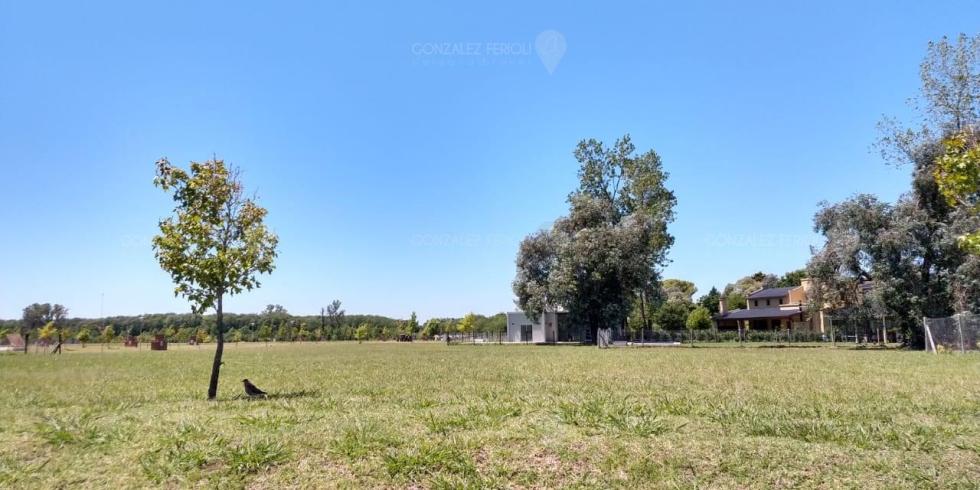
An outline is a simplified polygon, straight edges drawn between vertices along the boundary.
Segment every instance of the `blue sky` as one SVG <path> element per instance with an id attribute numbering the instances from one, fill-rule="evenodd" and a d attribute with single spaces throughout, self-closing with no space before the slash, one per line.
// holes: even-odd
<path id="1" fill-rule="evenodd" d="M 27 303 L 62 302 L 77 316 L 98 317 L 103 293 L 105 315 L 188 310 L 186 302 L 173 297 L 169 277 L 157 266 L 148 242 L 172 203 L 152 185 L 153 162 L 163 155 L 180 164 L 217 155 L 243 168 L 246 185 L 257 191 L 282 242 L 276 271 L 256 290 L 226 302 L 230 311 L 249 312 L 277 302 L 295 313 L 312 313 L 338 297 L 349 311 L 407 317 L 414 309 L 422 318 L 511 310 L 514 257 L 520 239 L 566 212 L 565 196 L 575 185 L 576 164 L 571 153 L 577 141 L 591 136 L 610 142 L 628 131 L 639 149 L 660 152 L 678 198 L 675 243 L 665 275 L 693 280 L 702 293 L 758 270 L 780 273 L 803 266 L 818 239 L 810 229 L 817 202 L 869 191 L 891 200 L 907 188 L 908 170 L 886 166 L 871 149 L 882 114 L 908 117 L 905 100 L 918 91 L 918 66 L 928 40 L 976 30 L 980 3 L 814 2 L 808 7 L 766 3 L 481 3 L 465 8 L 450 2 L 229 3 L 86 3 L 0 2 L 0 224 L 0 318 L 16 318 Z M 534 50 L 536 37 L 546 29 L 560 32 L 568 46 L 550 74 Z"/>

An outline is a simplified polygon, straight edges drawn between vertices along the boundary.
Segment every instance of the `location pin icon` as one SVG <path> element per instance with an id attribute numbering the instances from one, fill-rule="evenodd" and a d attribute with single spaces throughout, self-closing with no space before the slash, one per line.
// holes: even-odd
<path id="1" fill-rule="evenodd" d="M 547 30 L 538 34 L 535 43 L 535 49 L 540 59 L 549 73 L 553 74 L 566 51 L 566 41 L 564 37 L 560 32 L 553 30 Z"/>

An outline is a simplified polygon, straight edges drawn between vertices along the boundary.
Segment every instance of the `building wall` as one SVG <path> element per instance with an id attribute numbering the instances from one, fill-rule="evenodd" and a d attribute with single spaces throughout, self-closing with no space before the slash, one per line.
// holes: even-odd
<path id="1" fill-rule="evenodd" d="M 540 323 L 531 321 L 523 312 L 509 312 L 506 314 L 507 324 L 507 334 L 506 338 L 508 342 L 520 342 L 522 341 L 521 337 L 522 325 L 532 325 L 532 334 L 536 325 L 538 330 L 540 330 Z"/>
<path id="2" fill-rule="evenodd" d="M 787 296 L 780 298 L 747 299 L 747 309 L 772 307 L 781 306 L 780 300 L 782 301 L 782 305 L 786 305 L 789 301 Z M 758 305 L 754 304 L 758 300 Z M 767 301 L 769 302 L 767 305 Z"/>
<path id="3" fill-rule="evenodd" d="M 788 302 L 794 304 L 802 303 L 807 304 L 806 292 L 803 286 L 794 289 L 790 291 L 788 298 Z"/>
<path id="4" fill-rule="evenodd" d="M 523 325 L 531 325 L 531 343 L 554 343 L 557 339 L 557 330 L 558 314 L 554 312 L 546 312 L 536 321 L 531 321 L 523 312 L 510 312 L 506 314 L 507 320 L 507 333 L 506 338 L 508 342 L 522 342 L 521 334 Z"/>

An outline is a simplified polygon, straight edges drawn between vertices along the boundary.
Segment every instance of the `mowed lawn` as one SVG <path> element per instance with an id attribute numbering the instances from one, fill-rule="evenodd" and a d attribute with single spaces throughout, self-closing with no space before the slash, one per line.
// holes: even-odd
<path id="1" fill-rule="evenodd" d="M 156 352 L 90 346 L 61 355 L 0 355 L 0 487 L 311 487 L 534 488 L 571 486 L 597 488 L 677 487 L 976 488 L 980 485 L 980 356 L 819 348 L 664 348 L 600 350 L 588 347 L 561 347 L 371 343 L 243 344 L 227 348 L 219 402 L 204 401 L 213 345 Z M 240 379 L 247 377 L 272 394 L 268 400 L 242 400 Z"/>

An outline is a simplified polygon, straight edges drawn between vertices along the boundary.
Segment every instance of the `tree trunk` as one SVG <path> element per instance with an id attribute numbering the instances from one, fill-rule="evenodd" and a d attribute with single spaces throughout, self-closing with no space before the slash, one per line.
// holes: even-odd
<path id="1" fill-rule="evenodd" d="M 222 306 L 223 294 L 219 292 L 216 308 L 216 324 L 217 344 L 211 372 L 208 394 L 208 400 L 213 400 L 217 397 L 218 384 L 224 344 L 223 331 L 223 311 Z"/>
<path id="2" fill-rule="evenodd" d="M 650 328 L 646 312 L 646 306 L 645 295 L 646 297 L 645 291 L 640 291 L 641 313 L 642 325 L 643 329 Z"/>
<path id="3" fill-rule="evenodd" d="M 29 333 L 25 332 L 23 336 L 24 344 L 24 353 L 26 354 L 28 353 L 29 339 Z"/>

